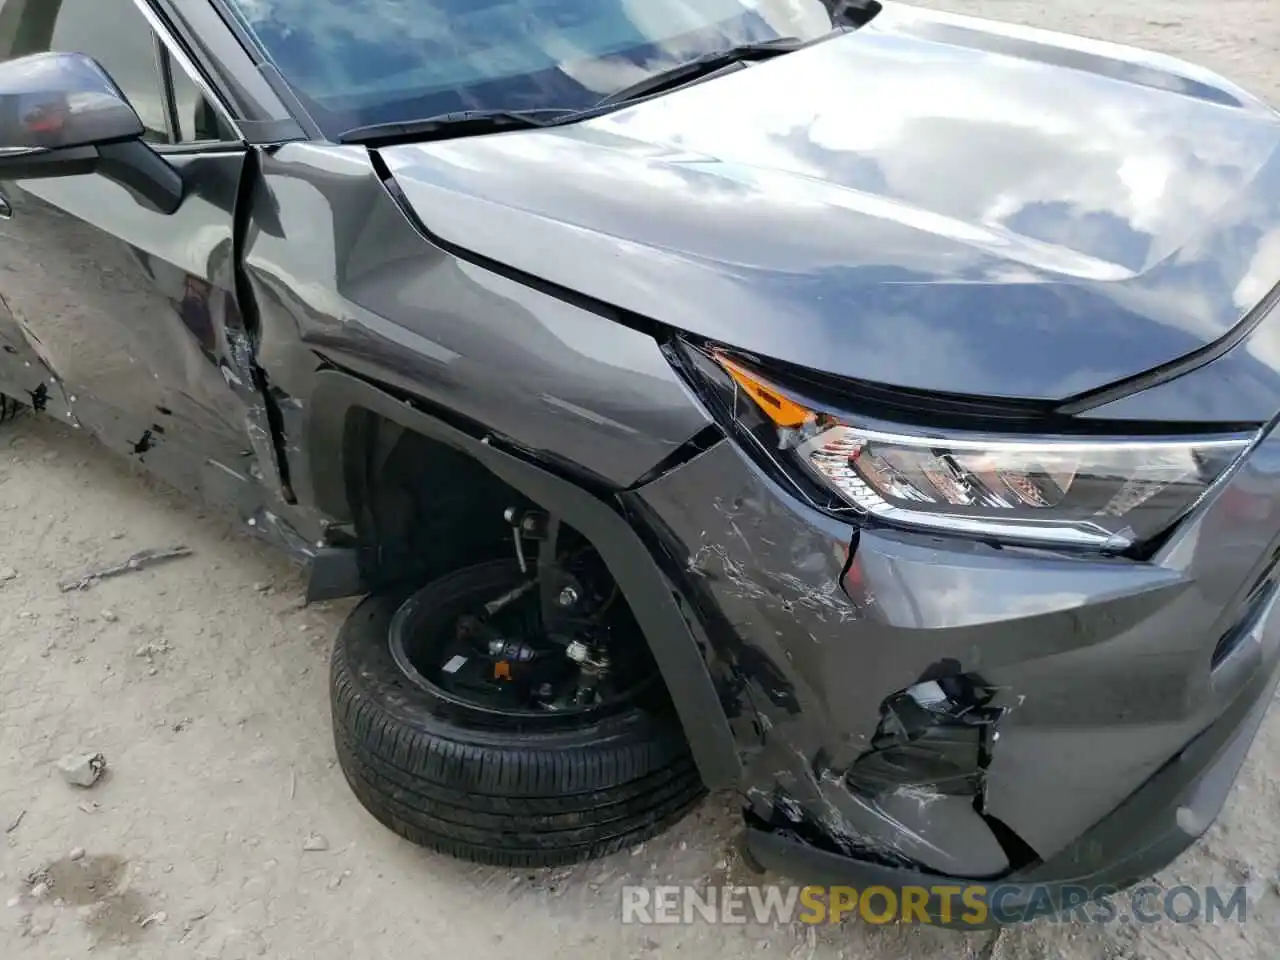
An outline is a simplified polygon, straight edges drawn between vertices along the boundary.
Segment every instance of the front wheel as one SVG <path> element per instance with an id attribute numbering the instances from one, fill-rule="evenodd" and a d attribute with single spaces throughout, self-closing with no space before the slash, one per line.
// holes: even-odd
<path id="1" fill-rule="evenodd" d="M 556 866 L 602 856 L 650 838 L 682 817 L 705 793 L 683 735 L 640 634 L 622 631 L 624 669 L 585 698 L 553 693 L 567 683 L 565 651 L 537 636 L 537 622 L 510 600 L 525 581 L 517 564 L 501 561 L 465 568 L 416 591 L 370 596 L 353 613 L 342 629 L 332 658 L 331 689 L 336 748 L 341 767 L 360 802 L 384 825 L 412 842 L 478 863 L 521 867 Z M 491 615 L 495 603 L 509 603 L 503 616 Z"/>

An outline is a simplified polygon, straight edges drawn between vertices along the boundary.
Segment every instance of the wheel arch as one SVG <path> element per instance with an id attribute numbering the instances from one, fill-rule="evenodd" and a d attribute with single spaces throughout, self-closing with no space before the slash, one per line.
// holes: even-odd
<path id="1" fill-rule="evenodd" d="M 488 436 L 475 436 L 349 373 L 331 369 L 318 372 L 311 397 L 305 448 L 307 465 L 298 480 L 298 494 L 334 520 L 351 523 L 360 501 L 362 478 L 352 455 L 362 417 L 369 413 L 464 454 L 528 499 L 563 518 L 594 545 L 634 612 L 665 682 L 705 786 L 711 790 L 736 786 L 743 772 L 737 746 L 700 643 L 659 566 L 630 525 L 607 500 L 554 473 L 493 444 Z"/>

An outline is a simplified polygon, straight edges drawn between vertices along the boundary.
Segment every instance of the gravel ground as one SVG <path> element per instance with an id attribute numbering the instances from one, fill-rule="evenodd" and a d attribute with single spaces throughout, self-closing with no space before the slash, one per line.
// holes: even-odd
<path id="1" fill-rule="evenodd" d="M 994 935 L 907 928 L 635 927 L 618 923 L 621 885 L 714 882 L 744 876 L 731 851 L 735 824 L 732 797 L 714 797 L 674 831 L 642 848 L 572 870 L 527 873 L 475 868 L 403 844 L 361 812 L 335 767 L 327 717 L 326 658 L 346 605 L 302 608 L 300 575 L 285 560 L 118 462 L 85 438 L 49 421 L 23 419 L 0 435 L 0 628 L 6 659 L 0 682 L 0 860 L 0 956 L 159 958 L 389 958 L 446 956 L 611 957 L 913 958 L 1201 960 L 1275 956 L 1280 945 L 1280 828 L 1280 712 L 1271 715 L 1224 815 L 1205 840 L 1158 879 L 1164 883 L 1246 884 L 1252 896 L 1248 923 L 1100 927 L 1043 923 Z M 1105 5 L 1069 0 L 1047 3 L 991 1 L 934 5 L 1153 47 L 1202 62 L 1280 104 L 1280 5 L 1271 0 L 1121 0 Z M 62 574 L 142 548 L 187 543 L 196 555 L 65 595 L 55 585 Z M 51 768 L 55 760 L 77 749 L 105 753 L 110 771 L 92 791 L 71 789 Z M 52 881 L 44 898 L 31 898 L 31 875 Z"/>

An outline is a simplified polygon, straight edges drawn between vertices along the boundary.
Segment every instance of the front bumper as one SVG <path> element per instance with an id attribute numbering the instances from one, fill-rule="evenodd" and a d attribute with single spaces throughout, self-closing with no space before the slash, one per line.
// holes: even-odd
<path id="1" fill-rule="evenodd" d="M 893 892 L 899 903 L 912 888 L 929 893 L 924 909 L 933 922 L 967 929 L 1016 923 L 1052 912 L 1073 910 L 1092 900 L 1123 890 L 1161 870 L 1203 834 L 1220 812 L 1273 697 L 1279 675 L 1273 670 L 1258 672 L 1252 687 L 1231 710 L 1192 742 L 1119 807 L 1050 860 L 975 887 L 985 910 L 960 912 L 958 891 L 939 893 L 940 888 L 952 887 L 972 890 L 976 884 L 969 878 L 941 876 L 917 870 L 849 859 L 780 834 L 753 827 L 747 834 L 748 850 L 761 865 L 812 884 L 849 885 L 859 888 L 883 887 Z"/>
<path id="2" fill-rule="evenodd" d="M 983 881 L 1009 911 L 1034 890 L 1128 885 L 1162 868 L 1207 828 L 1220 808 L 1275 690 L 1280 649 L 1274 576 L 1280 541 L 1280 437 L 1271 432 L 1149 562 L 1080 557 L 868 526 L 858 530 L 800 506 L 726 441 L 627 497 L 634 525 L 649 532 L 705 630 L 723 700 L 743 756 L 751 848 L 758 860 L 804 880 L 900 887 Z"/>

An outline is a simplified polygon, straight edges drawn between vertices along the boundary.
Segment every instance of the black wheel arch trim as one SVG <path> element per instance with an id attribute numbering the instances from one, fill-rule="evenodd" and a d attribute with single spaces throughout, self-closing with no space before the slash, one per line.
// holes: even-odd
<path id="1" fill-rule="evenodd" d="M 349 520 L 350 506 L 345 450 L 350 414 L 364 410 L 466 453 L 506 483 L 546 509 L 555 512 L 593 543 L 632 607 L 668 689 L 704 784 L 710 791 L 737 786 L 743 773 L 736 743 L 700 646 L 657 563 L 627 521 L 604 500 L 547 470 L 453 426 L 366 381 L 342 371 L 330 369 L 317 372 L 308 417 L 307 468 L 300 471 L 298 495 L 334 519 Z"/>

